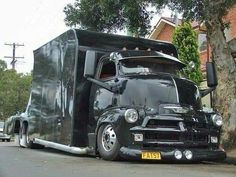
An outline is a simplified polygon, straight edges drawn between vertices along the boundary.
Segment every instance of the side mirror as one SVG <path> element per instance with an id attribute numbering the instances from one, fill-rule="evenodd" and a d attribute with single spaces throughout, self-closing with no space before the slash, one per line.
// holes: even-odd
<path id="1" fill-rule="evenodd" d="M 85 63 L 84 72 L 84 76 L 85 78 L 90 77 L 94 77 L 95 73 L 96 59 L 96 52 L 94 51 L 87 51 L 86 54 Z"/>
<path id="2" fill-rule="evenodd" d="M 208 87 L 215 87 L 219 84 L 218 83 L 216 72 L 215 66 L 213 62 L 208 62 L 206 63 L 207 79 L 207 83 Z"/>

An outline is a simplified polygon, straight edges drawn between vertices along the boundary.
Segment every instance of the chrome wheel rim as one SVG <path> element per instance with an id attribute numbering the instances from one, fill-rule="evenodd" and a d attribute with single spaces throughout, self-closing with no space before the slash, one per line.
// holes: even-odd
<path id="1" fill-rule="evenodd" d="M 114 147 L 117 140 L 116 135 L 111 125 L 107 125 L 104 129 L 102 133 L 102 145 L 105 151 L 111 151 Z"/>

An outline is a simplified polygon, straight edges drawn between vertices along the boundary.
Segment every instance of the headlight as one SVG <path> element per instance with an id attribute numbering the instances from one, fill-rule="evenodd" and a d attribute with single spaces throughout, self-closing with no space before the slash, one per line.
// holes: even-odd
<path id="1" fill-rule="evenodd" d="M 133 123 L 137 121 L 138 119 L 138 114 L 136 110 L 134 109 L 129 109 L 128 110 L 127 109 L 125 113 L 124 117 L 125 115 L 125 120 L 129 123 Z"/>
<path id="2" fill-rule="evenodd" d="M 215 114 L 211 116 L 212 118 L 212 120 L 214 124 L 215 125 L 219 127 L 223 125 L 223 120 L 221 116 L 217 114 Z"/>

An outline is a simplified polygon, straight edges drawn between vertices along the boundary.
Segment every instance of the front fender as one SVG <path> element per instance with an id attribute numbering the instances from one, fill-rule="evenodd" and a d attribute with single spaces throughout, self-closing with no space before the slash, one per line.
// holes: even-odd
<path id="1" fill-rule="evenodd" d="M 110 109 L 104 112 L 99 118 L 97 124 L 96 130 L 96 134 L 97 134 L 99 129 L 102 124 L 111 124 L 116 134 L 118 140 L 121 145 L 124 146 L 128 144 L 130 136 L 129 129 L 135 125 L 127 123 L 125 119 L 124 118 L 124 114 L 126 110 L 127 109 L 121 108 L 113 108 L 115 109 Z"/>

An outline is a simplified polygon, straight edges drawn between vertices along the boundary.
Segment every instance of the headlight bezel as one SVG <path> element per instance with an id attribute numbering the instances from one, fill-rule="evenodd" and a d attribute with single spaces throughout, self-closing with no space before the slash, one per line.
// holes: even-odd
<path id="1" fill-rule="evenodd" d="M 137 122 L 138 118 L 139 120 L 139 115 L 137 110 L 130 108 L 132 109 L 127 109 L 124 114 L 125 120 L 129 123 L 133 123 Z"/>

